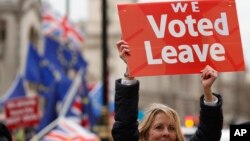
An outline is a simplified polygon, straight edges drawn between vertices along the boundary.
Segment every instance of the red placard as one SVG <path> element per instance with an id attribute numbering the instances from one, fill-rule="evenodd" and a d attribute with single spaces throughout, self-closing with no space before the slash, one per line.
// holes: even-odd
<path id="1" fill-rule="evenodd" d="M 6 102 L 5 105 L 6 125 L 7 123 L 8 128 L 13 129 L 20 127 L 29 127 L 38 124 L 40 118 L 39 114 L 38 105 L 38 98 L 36 97 L 23 97 L 15 99 Z"/>
<path id="2" fill-rule="evenodd" d="M 128 62 L 129 72 L 131 76 L 171 75 L 174 74 L 187 74 L 198 73 L 208 64 L 220 72 L 235 71 L 241 71 L 245 70 L 245 65 L 243 57 L 242 47 L 238 21 L 235 0 L 229 0 L 225 1 L 219 0 L 208 0 L 192 1 L 188 0 L 186 1 L 160 2 L 154 3 L 120 4 L 118 6 L 119 15 L 123 39 L 130 45 L 131 52 L 131 56 L 128 57 Z"/>

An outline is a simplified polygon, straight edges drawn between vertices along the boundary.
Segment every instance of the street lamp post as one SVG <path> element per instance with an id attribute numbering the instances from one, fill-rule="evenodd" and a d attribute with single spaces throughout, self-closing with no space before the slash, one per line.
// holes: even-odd
<path id="1" fill-rule="evenodd" d="M 108 75 L 109 77 L 108 68 L 108 15 L 107 11 L 108 7 L 107 4 L 107 0 L 102 0 L 102 22 L 102 71 L 103 89 L 103 99 L 102 116 L 101 129 L 100 131 L 101 141 L 109 141 L 109 121 L 108 106 L 109 102 L 108 91 Z"/>
<path id="2" fill-rule="evenodd" d="M 66 15 L 68 19 L 70 15 L 70 4 L 69 0 L 66 0 Z"/>

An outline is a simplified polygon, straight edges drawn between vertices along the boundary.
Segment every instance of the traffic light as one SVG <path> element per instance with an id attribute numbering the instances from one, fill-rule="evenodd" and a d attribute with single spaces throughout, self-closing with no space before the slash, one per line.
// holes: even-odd
<path id="1" fill-rule="evenodd" d="M 194 125 L 194 117 L 192 116 L 186 116 L 185 119 L 185 127 L 190 128 L 192 128 Z"/>

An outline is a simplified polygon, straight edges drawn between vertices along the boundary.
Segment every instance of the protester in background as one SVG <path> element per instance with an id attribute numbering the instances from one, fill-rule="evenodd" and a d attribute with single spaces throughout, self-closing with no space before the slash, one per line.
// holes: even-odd
<path id="1" fill-rule="evenodd" d="M 162 104 L 152 104 L 148 109 L 143 120 L 138 124 L 137 118 L 138 112 L 139 90 L 139 81 L 134 78 L 129 76 L 127 68 L 125 73 L 124 78 L 116 80 L 116 84 L 115 105 L 115 122 L 113 125 L 112 134 L 114 141 L 180 141 L 184 141 L 184 138 L 180 128 L 180 120 L 178 115 L 176 111 Z M 200 99 L 200 121 L 197 130 L 195 134 L 191 139 L 191 141 L 219 141 L 221 136 L 221 132 L 223 123 L 222 104 L 222 99 L 220 95 L 211 92 L 211 88 L 213 84 L 217 77 L 218 73 L 214 69 L 207 65 L 201 72 L 201 81 L 204 91 L 204 95 Z M 117 47 L 119 51 L 119 55 L 126 64 L 127 62 L 126 56 L 133 54 L 130 52 L 129 45 L 125 41 L 121 40 L 117 42 Z"/>
<path id="2" fill-rule="evenodd" d="M 0 141 L 12 141 L 12 138 L 10 133 L 7 127 L 2 123 L 0 123 Z"/>

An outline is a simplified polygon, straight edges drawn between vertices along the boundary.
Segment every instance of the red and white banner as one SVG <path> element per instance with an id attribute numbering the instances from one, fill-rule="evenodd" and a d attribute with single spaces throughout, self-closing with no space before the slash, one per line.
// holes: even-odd
<path id="1" fill-rule="evenodd" d="M 26 127 L 33 126 L 37 124 L 38 124 L 40 118 L 39 114 L 38 105 L 38 98 L 36 97 L 30 97 L 32 98 L 26 97 L 20 97 L 22 98 L 18 98 L 11 100 L 7 101 L 5 105 L 6 125 L 7 123 L 8 128 L 13 129 L 20 127 Z"/>
<path id="2" fill-rule="evenodd" d="M 186 74 L 199 73 L 208 64 L 220 72 L 237 71 L 242 71 L 245 69 L 245 65 L 243 57 L 242 46 L 240 34 L 235 0 L 228 0 L 224 1 L 220 0 L 206 0 L 192 1 L 189 0 L 185 1 L 162 2 L 150 3 L 124 4 L 119 4 L 118 7 L 120 21 L 122 33 L 122 38 L 130 44 L 131 56 L 128 57 L 128 62 L 129 72 L 131 76 L 169 75 L 176 74 Z"/>

